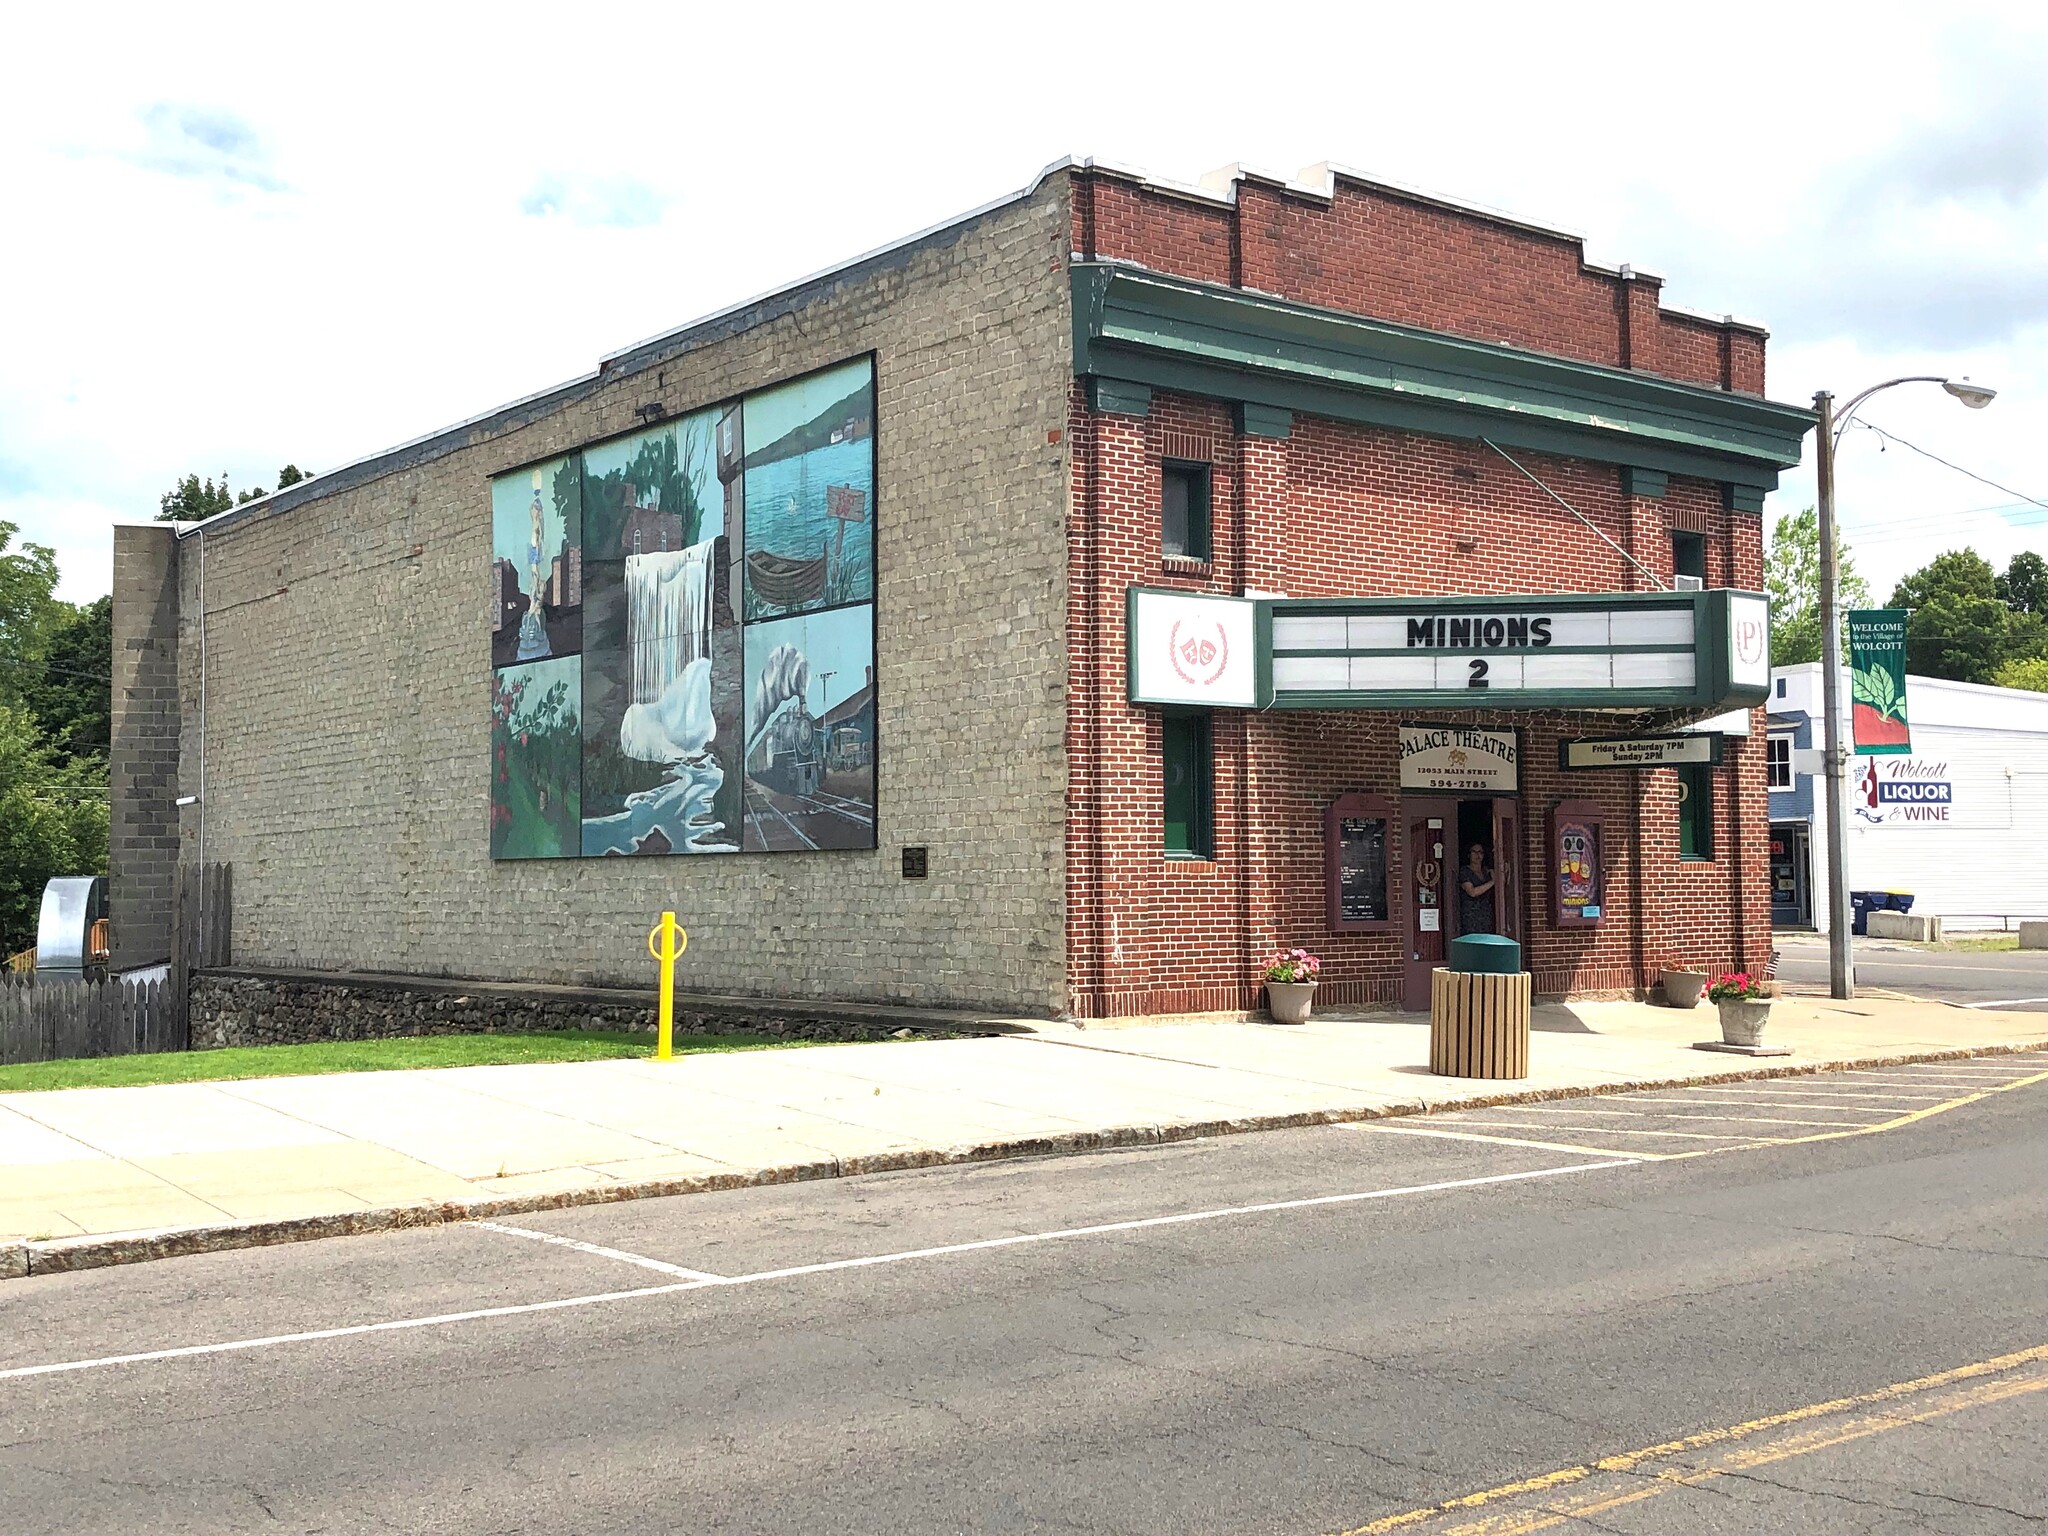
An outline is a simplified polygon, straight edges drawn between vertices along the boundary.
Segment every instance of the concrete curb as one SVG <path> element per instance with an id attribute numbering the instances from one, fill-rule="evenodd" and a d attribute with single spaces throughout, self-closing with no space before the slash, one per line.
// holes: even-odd
<path id="1" fill-rule="evenodd" d="M 1165 1144 L 1220 1136 L 1660 1089 L 1812 1075 L 1827 1072 L 2048 1051 L 2048 1039 L 2032 1043 L 1895 1053 L 1824 1061 L 1787 1062 L 1709 1074 L 1474 1094 L 1435 1103 L 1417 1101 L 1157 1125 L 1137 1124 L 1024 1138 L 785 1164 L 695 1177 L 582 1187 L 543 1193 L 395 1206 L 324 1216 L 211 1224 L 110 1235 L 0 1243 L 0 1281 L 238 1249 L 386 1232 L 577 1207 L 884 1172 Z"/>

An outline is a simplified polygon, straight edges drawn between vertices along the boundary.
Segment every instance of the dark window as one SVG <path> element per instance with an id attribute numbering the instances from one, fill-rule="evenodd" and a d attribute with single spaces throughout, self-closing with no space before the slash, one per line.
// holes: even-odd
<path id="1" fill-rule="evenodd" d="M 1791 762 L 1792 738 L 1788 736 L 1772 736 L 1767 739 L 1767 778 L 1768 788 L 1775 790 L 1791 788 L 1793 780 Z"/>
<path id="2" fill-rule="evenodd" d="M 1213 853 L 1212 797 L 1213 771 L 1210 718 L 1204 714 L 1163 714 L 1161 740 L 1164 829 L 1164 851 L 1169 857 L 1210 858 Z"/>
<path id="3" fill-rule="evenodd" d="M 1679 817 L 1680 858 L 1691 860 L 1711 860 L 1713 856 L 1713 770 L 1708 764 L 1685 764 L 1677 768 L 1680 794 Z"/>
<path id="4" fill-rule="evenodd" d="M 1207 465 L 1166 460 L 1162 467 L 1162 550 L 1164 555 L 1206 560 L 1210 559 L 1210 477 Z"/>
<path id="5" fill-rule="evenodd" d="M 1675 530 L 1672 535 L 1673 572 L 1675 576 L 1692 578 L 1703 587 L 1705 580 L 1705 540 L 1701 534 Z"/>

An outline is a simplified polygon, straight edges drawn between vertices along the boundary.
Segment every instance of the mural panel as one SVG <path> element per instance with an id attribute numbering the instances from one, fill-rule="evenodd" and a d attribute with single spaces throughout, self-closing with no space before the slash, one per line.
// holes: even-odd
<path id="1" fill-rule="evenodd" d="M 876 847 L 875 784 L 876 733 L 873 606 L 861 604 L 748 625 L 745 630 L 746 722 L 745 844 L 748 851 Z"/>
<path id="2" fill-rule="evenodd" d="M 740 638 L 730 587 L 725 487 L 719 479 L 718 431 L 730 408 L 713 408 L 585 453 L 585 598 L 583 808 L 582 853 L 593 856 L 737 851 L 739 839 Z"/>
<path id="3" fill-rule="evenodd" d="M 565 657 L 499 669 L 494 674 L 491 742 L 492 758 L 490 842 L 491 857 L 509 859 L 575 857 L 580 849 L 580 665 L 575 657 Z"/>
<path id="4" fill-rule="evenodd" d="M 746 408 L 745 498 L 747 513 L 745 616 L 751 621 L 873 599 L 874 593 L 873 524 L 873 376 L 870 362 L 864 358 L 749 396 Z"/>
<path id="5" fill-rule="evenodd" d="M 493 858 L 629 856 L 875 847 L 873 367 L 865 357 L 493 481 L 493 765 L 490 845 Z"/>
<path id="6" fill-rule="evenodd" d="M 582 641 L 582 580 L 583 541 L 580 462 L 576 454 L 541 466 L 499 477 L 492 485 L 493 594 L 492 659 L 496 667 L 579 654 Z"/>

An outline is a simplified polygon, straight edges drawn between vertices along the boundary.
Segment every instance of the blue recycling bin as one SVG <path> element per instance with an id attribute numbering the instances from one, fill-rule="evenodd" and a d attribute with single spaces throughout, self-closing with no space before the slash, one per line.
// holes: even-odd
<path id="1" fill-rule="evenodd" d="M 1882 893 L 1866 891 L 1852 891 L 1850 895 L 1852 908 L 1852 935 L 1867 936 L 1867 922 L 1869 911 L 1883 908 L 1886 898 Z"/>
<path id="2" fill-rule="evenodd" d="M 1886 901 L 1889 909 L 1904 913 L 1911 911 L 1915 898 L 1915 893 L 1902 891 L 1885 892 Z"/>

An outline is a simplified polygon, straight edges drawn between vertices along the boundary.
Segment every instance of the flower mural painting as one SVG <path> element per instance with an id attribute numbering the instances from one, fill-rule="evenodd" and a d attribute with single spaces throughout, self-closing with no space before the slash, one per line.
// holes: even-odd
<path id="1" fill-rule="evenodd" d="M 490 846 L 493 858 L 512 859 L 572 857 L 580 850 L 580 667 L 573 657 L 502 669 L 495 675 L 492 707 Z"/>

